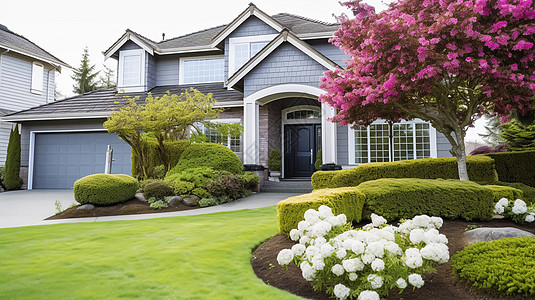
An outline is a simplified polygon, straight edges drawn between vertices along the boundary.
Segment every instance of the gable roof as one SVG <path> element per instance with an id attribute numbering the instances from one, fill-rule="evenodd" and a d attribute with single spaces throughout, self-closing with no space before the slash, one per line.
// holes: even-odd
<path id="1" fill-rule="evenodd" d="M 266 46 L 239 69 L 226 81 L 229 88 L 232 88 L 246 76 L 251 71 L 281 45 L 285 42 L 287 42 L 291 44 L 308 56 L 329 70 L 334 71 L 337 67 L 341 68 L 340 66 L 313 48 L 308 43 L 304 42 L 295 35 L 285 28 L 282 32 L 269 43 Z"/>
<path id="2" fill-rule="evenodd" d="M 72 67 L 54 56 L 28 39 L 21 35 L 17 34 L 10 30 L 5 26 L 0 24 L 0 47 L 17 53 L 25 55 L 32 58 L 37 59 L 50 64 L 58 67 L 58 71 L 61 72 L 61 66 L 69 68 Z"/>
<path id="3" fill-rule="evenodd" d="M 5 121 L 18 122 L 41 120 L 68 119 L 99 118 L 106 118 L 114 111 L 127 104 L 127 97 L 139 97 L 138 103 L 143 103 L 150 92 L 154 96 L 160 96 L 164 94 L 168 91 L 172 94 L 180 94 L 185 90 L 192 87 L 198 90 L 204 94 L 212 93 L 214 99 L 216 99 L 216 107 L 237 107 L 243 105 L 243 94 L 234 90 L 230 90 L 223 86 L 223 83 L 218 83 L 189 84 L 185 85 L 162 86 L 156 87 L 147 92 L 125 93 L 118 93 L 115 88 L 101 89 L 54 102 L 14 113 L 9 114 L 1 119 Z"/>

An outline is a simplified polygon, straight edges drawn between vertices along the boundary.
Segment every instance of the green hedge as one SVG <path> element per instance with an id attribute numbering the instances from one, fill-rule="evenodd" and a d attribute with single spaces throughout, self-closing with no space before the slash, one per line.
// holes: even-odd
<path id="1" fill-rule="evenodd" d="M 462 218 L 468 220 L 488 220 L 492 218 L 495 201 L 492 189 L 486 187 L 470 181 L 448 180 L 438 179 L 434 180 L 426 179 L 406 178 L 404 179 L 381 179 L 363 182 L 357 188 L 365 195 L 366 201 L 365 208 L 366 212 L 373 212 L 382 216 L 389 220 L 394 220 L 402 218 L 411 218 L 417 215 L 422 214 L 451 218 Z"/>
<path id="2" fill-rule="evenodd" d="M 535 151 L 521 151 L 517 152 L 490 153 L 484 155 L 495 159 L 495 168 L 497 172 L 499 180 L 505 182 L 519 182 L 535 188 Z"/>
<path id="3" fill-rule="evenodd" d="M 535 238 L 531 237 L 518 237 L 516 238 L 505 238 L 489 242 L 480 242 L 467 247 L 453 256 L 451 262 L 453 271 L 463 280 L 475 287 L 493 292 L 497 291 L 503 293 L 510 295 L 521 295 L 531 299 L 535 294 Z"/>
<path id="4" fill-rule="evenodd" d="M 215 169 L 213 170 L 227 171 L 234 174 L 243 174 L 243 166 L 236 154 L 227 147 L 223 145 L 212 143 L 195 143 L 186 148 L 175 167 L 168 172 L 168 176 L 191 168 L 208 167 Z"/>
<path id="5" fill-rule="evenodd" d="M 160 156 L 158 149 L 158 143 L 155 138 L 147 137 L 143 138 L 144 149 L 149 165 L 149 170 L 152 174 L 149 174 L 149 178 L 155 178 L 154 169 L 157 167 L 164 164 L 164 162 Z M 164 145 L 167 150 L 167 155 L 170 161 L 170 166 L 175 166 L 178 162 L 182 154 L 186 148 L 190 145 L 190 141 L 186 140 L 182 140 L 178 141 L 164 141 Z M 141 174 L 142 170 L 140 166 L 138 159 L 132 151 L 131 161 L 132 159 L 132 174 L 134 177 L 141 178 Z"/>
<path id="6" fill-rule="evenodd" d="M 331 188 L 349 186 L 357 186 L 366 181 L 384 178 L 410 178 L 433 179 L 441 178 L 444 179 L 458 179 L 457 159 L 453 157 L 436 158 L 409 160 L 393 162 L 369 163 L 360 165 L 355 168 L 338 171 L 323 171 L 315 172 L 312 176 L 312 185 L 314 189 Z M 497 181 L 497 177 L 494 167 L 494 162 L 490 157 L 482 156 L 472 156 L 467 158 L 467 167 L 470 180 L 474 181 L 489 182 Z"/>
<path id="7" fill-rule="evenodd" d="M 316 209 L 322 205 L 326 205 L 332 208 L 334 215 L 344 213 L 347 217 L 348 222 L 355 221 L 360 222 L 362 215 L 362 211 L 364 204 L 364 195 L 356 187 L 343 187 L 345 188 L 327 189 L 319 190 L 314 192 L 293 197 L 280 201 L 277 205 L 277 217 L 280 231 L 284 233 L 289 233 L 291 229 L 296 228 L 298 223 L 304 218 L 304 213 L 309 209 Z"/>
<path id="8" fill-rule="evenodd" d="M 512 187 L 500 185 L 496 185 L 495 184 L 491 185 L 482 185 L 485 187 L 490 189 L 493 195 L 493 201 L 496 202 L 500 200 L 502 198 L 506 198 L 510 200 L 520 199 L 524 200 L 523 191 L 519 189 Z"/>
<path id="9" fill-rule="evenodd" d="M 128 175 L 120 174 L 93 174 L 77 180 L 74 184 L 74 196 L 76 201 L 81 204 L 109 205 L 126 201 L 134 197 L 139 187 L 138 182 L 136 179 Z"/>
<path id="10" fill-rule="evenodd" d="M 528 204 L 535 203 L 535 188 L 530 186 L 528 186 L 522 183 L 515 183 L 503 182 L 500 181 L 492 183 L 494 185 L 505 186 L 517 189 L 521 191 L 522 191 L 522 197 L 518 197 L 523 200 Z M 518 198 L 513 198 L 516 199 Z"/>

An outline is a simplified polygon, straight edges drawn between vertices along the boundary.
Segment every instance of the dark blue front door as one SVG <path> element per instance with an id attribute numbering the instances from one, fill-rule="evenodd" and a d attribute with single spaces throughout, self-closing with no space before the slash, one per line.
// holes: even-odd
<path id="1" fill-rule="evenodd" d="M 310 177 L 314 171 L 314 166 L 316 151 L 316 127 L 319 125 L 285 125 L 285 178 L 300 177 Z"/>

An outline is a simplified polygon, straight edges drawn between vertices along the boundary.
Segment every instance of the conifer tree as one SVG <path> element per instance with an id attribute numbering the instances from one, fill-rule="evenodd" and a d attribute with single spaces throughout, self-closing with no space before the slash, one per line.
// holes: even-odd
<path id="1" fill-rule="evenodd" d="M 4 185 L 7 190 L 14 190 L 19 189 L 22 185 L 22 181 L 19 174 L 20 173 L 21 153 L 21 136 L 18 130 L 18 126 L 15 126 L 15 129 L 11 129 L 6 158 L 4 180 Z"/>
<path id="2" fill-rule="evenodd" d="M 82 56 L 82 59 L 79 68 L 75 68 L 73 71 L 74 75 L 70 77 L 76 82 L 73 86 L 73 92 L 79 94 L 83 94 L 97 89 L 97 83 L 95 80 L 99 72 L 94 71 L 96 65 L 90 65 L 89 57 L 88 48 L 86 47 Z"/>

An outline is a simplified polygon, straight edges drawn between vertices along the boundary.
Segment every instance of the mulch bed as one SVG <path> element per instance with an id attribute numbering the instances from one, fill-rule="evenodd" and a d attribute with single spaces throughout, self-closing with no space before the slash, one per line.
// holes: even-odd
<path id="1" fill-rule="evenodd" d="M 253 253 L 251 263 L 254 271 L 258 277 L 268 284 L 278 288 L 309 299 L 331 299 L 323 292 L 314 292 L 311 283 L 304 280 L 298 267 L 292 264 L 286 269 L 278 264 L 276 257 L 280 250 L 292 247 L 295 243 L 283 234 L 277 234 L 260 245 Z M 438 266 L 435 273 L 424 275 L 425 284 L 422 288 L 413 290 L 409 287 L 400 295 L 394 289 L 387 299 L 441 300 L 446 299 L 465 300 L 484 299 L 488 300 L 501 299 L 533 299 L 516 296 L 510 296 L 485 293 L 457 280 L 451 269 L 451 262 Z M 483 227 L 515 227 L 535 234 L 535 225 L 518 225 L 508 220 L 493 219 L 487 222 L 470 222 L 459 220 L 445 220 L 440 232 L 446 235 L 449 241 L 450 257 L 466 246 L 464 242 L 463 234 L 468 225 L 475 225 Z"/>
<path id="2" fill-rule="evenodd" d="M 197 206 L 192 207 L 181 204 L 174 206 L 169 206 L 168 208 L 154 209 L 149 206 L 148 202 L 134 198 L 125 202 L 108 206 L 96 206 L 91 210 L 76 209 L 80 206 L 71 207 L 57 214 L 46 219 L 46 220 L 72 218 L 93 217 L 105 216 L 124 215 L 141 214 L 158 213 L 178 211 L 197 209 L 201 207 Z"/>

